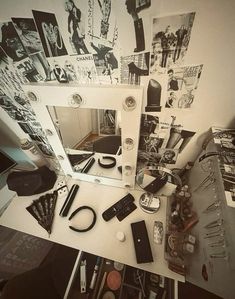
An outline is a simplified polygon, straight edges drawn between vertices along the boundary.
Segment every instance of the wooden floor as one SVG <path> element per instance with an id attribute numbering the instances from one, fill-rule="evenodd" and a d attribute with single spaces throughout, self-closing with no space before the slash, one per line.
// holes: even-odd
<path id="1" fill-rule="evenodd" d="M 90 135 L 86 137 L 83 141 L 77 144 L 75 148 L 79 150 L 84 150 L 84 148 L 88 147 L 86 146 L 91 147 L 90 143 L 91 144 L 96 140 L 102 137 L 97 135 L 99 134 L 90 134 Z"/>

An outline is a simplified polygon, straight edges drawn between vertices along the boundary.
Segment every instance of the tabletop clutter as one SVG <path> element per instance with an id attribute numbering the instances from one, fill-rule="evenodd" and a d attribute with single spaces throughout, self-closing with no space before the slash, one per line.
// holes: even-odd
<path id="1" fill-rule="evenodd" d="M 57 180 L 57 190 L 55 186 L 43 191 L 53 191 L 45 193 L 40 193 L 39 198 L 35 200 L 25 208 L 49 234 L 53 233 L 53 222 L 58 196 L 63 189 L 64 194 L 62 207 L 59 213 L 59 217 L 68 217 L 69 221 L 77 214 L 85 210 L 89 210 L 93 214 L 91 222 L 87 227 L 83 227 L 84 223 L 80 220 L 81 227 L 75 227 L 68 224 L 68 228 L 79 234 L 89 232 L 96 224 L 98 217 L 102 217 L 102 221 L 108 222 L 115 218 L 119 221 L 128 221 L 128 216 L 139 208 L 143 213 L 156 214 L 156 219 L 153 225 L 153 234 L 148 229 L 145 220 L 146 216 L 134 222 L 129 221 L 133 244 L 133 253 L 135 256 L 137 264 L 150 263 L 154 261 L 152 241 L 160 246 L 164 246 L 165 255 L 164 256 L 170 270 L 179 274 L 185 276 L 188 270 L 187 256 L 194 253 L 195 247 L 197 245 L 196 238 L 190 233 L 190 229 L 197 223 L 198 219 L 197 214 L 194 212 L 189 187 L 186 183 L 182 184 L 183 178 L 185 179 L 186 168 L 182 169 L 175 173 L 162 167 L 157 166 L 157 171 L 150 168 L 151 171 L 147 173 L 147 179 L 153 179 L 153 181 L 147 181 L 147 191 L 141 195 L 138 202 L 139 206 L 135 197 L 130 192 L 108 207 L 99 215 L 95 208 L 90 207 L 88 203 L 71 211 L 72 205 L 76 197 L 79 196 L 79 184 L 74 184 L 68 188 L 67 184 Z M 154 278 L 148 273 L 148 284 L 145 280 L 141 281 L 138 275 L 142 272 L 138 269 L 137 281 L 139 278 L 139 286 L 138 292 L 133 295 L 131 291 L 124 285 L 122 288 L 122 294 L 123 298 L 131 298 L 139 293 L 145 296 L 146 289 L 148 296 L 152 295 L 155 299 L 159 291 L 159 282 L 156 288 L 148 289 L 147 285 L 154 285 Z M 112 298 L 112 293 L 118 291 L 113 289 L 112 284 L 117 284 L 117 277 L 124 275 L 113 269 L 111 272 L 104 271 L 100 283 L 103 287 L 102 292 L 98 290 L 98 294 L 100 298 Z M 166 228 L 158 219 L 157 213 L 161 206 L 162 196 L 167 202 Z M 173 193 L 169 196 L 161 195 L 161 188 L 168 182 L 175 186 Z M 84 278 L 81 284 L 81 293 L 84 292 L 84 280 L 86 276 L 86 264 L 90 261 L 86 261 L 80 265 L 82 266 L 80 275 Z M 126 241 L 126 231 L 118 231 L 115 236 L 121 243 Z M 150 177 L 152 173 L 157 174 L 159 177 Z M 32 194 L 25 194 L 21 192 L 20 195 L 28 196 Z M 156 187 L 159 192 L 154 192 Z M 18 189 L 19 183 L 15 184 Z M 36 174 L 35 181 L 39 171 Z M 34 192 L 36 195 L 40 192 Z"/>
<path id="2" fill-rule="evenodd" d="M 86 295 L 86 298 L 91 299 L 112 299 L 118 298 L 122 299 L 147 298 L 153 299 L 154 298 L 164 298 L 166 295 L 166 282 L 163 276 L 158 275 L 111 260 L 86 253 L 85 253 L 82 258 L 79 271 L 76 276 L 71 293 L 72 296 Z"/>
<path id="3" fill-rule="evenodd" d="M 171 270 L 180 274 L 185 275 L 189 269 L 190 265 L 188 265 L 187 260 L 187 256 L 194 253 L 196 244 L 196 237 L 189 232 L 195 224 L 199 221 L 197 214 L 193 209 L 193 204 L 191 200 L 190 201 L 191 195 L 188 185 L 184 185 L 176 190 L 168 199 L 167 220 L 167 229 L 165 241 L 165 257 L 168 262 L 168 266 Z"/>

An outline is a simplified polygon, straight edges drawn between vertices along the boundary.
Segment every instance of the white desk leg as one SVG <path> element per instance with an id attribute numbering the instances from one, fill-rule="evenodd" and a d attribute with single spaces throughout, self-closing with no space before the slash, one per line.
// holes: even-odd
<path id="1" fill-rule="evenodd" d="M 178 281 L 176 280 L 174 280 L 174 299 L 178 299 Z"/>
<path id="2" fill-rule="evenodd" d="M 67 299 L 68 297 L 69 292 L 71 288 L 73 281 L 77 272 L 79 268 L 79 265 L 81 261 L 83 254 L 83 252 L 81 251 L 79 251 L 75 261 L 73 269 L 67 286 L 63 299 Z"/>

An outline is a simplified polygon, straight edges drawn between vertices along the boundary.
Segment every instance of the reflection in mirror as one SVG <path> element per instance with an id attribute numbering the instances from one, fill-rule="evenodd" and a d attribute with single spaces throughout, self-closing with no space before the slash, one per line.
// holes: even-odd
<path id="1" fill-rule="evenodd" d="M 103 109 L 79 108 L 51 106 L 47 106 L 50 115 L 72 167 L 75 172 L 89 173 L 91 175 L 107 177 L 122 180 L 121 167 L 121 113 L 115 110 Z M 94 163 L 95 157 L 98 163 Z"/>

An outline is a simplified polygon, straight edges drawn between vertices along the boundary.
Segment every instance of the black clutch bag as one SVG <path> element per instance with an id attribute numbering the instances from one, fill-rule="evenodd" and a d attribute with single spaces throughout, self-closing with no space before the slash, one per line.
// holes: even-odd
<path id="1" fill-rule="evenodd" d="M 18 196 L 30 196 L 36 194 L 37 194 L 50 190 L 54 185 L 56 181 L 57 177 L 54 171 L 52 171 L 48 168 L 49 167 L 43 166 L 38 169 L 34 171 L 15 171 L 9 174 L 7 178 L 7 184 L 9 189 L 16 192 Z"/>
<path id="2" fill-rule="evenodd" d="M 149 240 L 146 225 L 144 219 L 143 221 L 135 222 L 136 223 L 131 223 L 131 226 L 134 244 L 137 262 L 138 263 L 146 263 L 153 262 L 153 258 Z"/>

